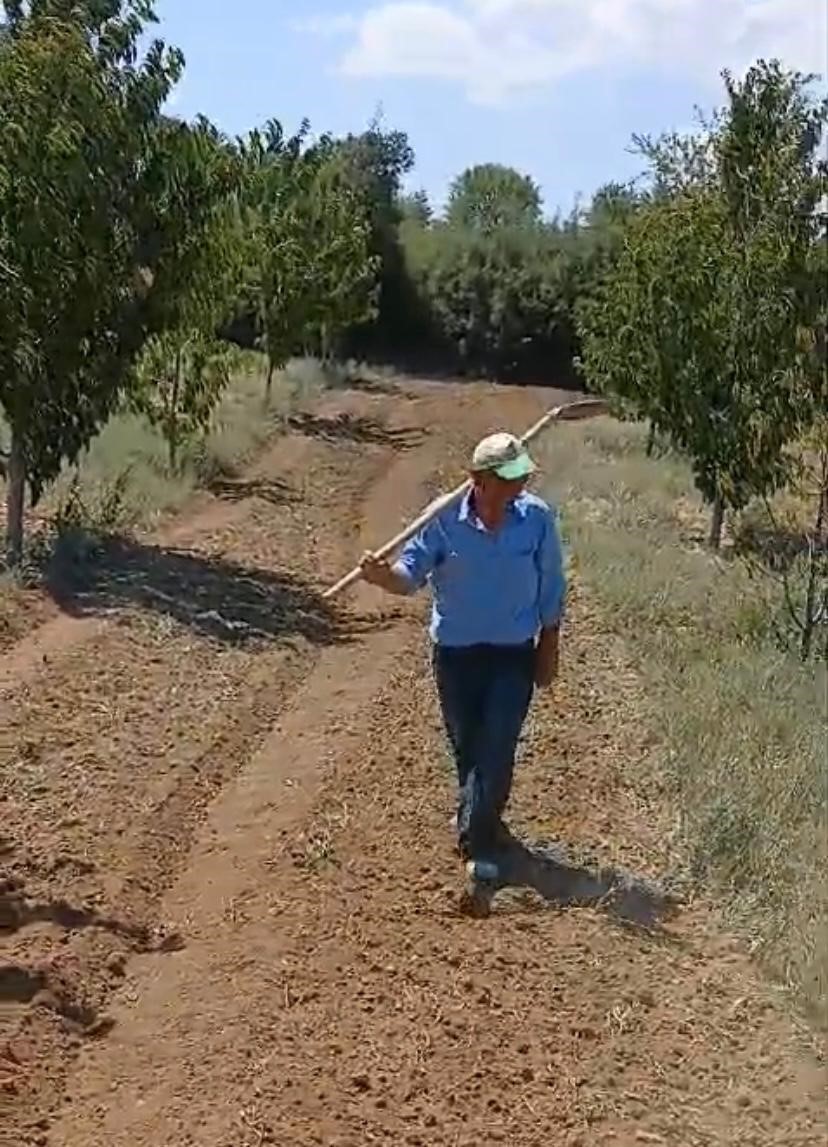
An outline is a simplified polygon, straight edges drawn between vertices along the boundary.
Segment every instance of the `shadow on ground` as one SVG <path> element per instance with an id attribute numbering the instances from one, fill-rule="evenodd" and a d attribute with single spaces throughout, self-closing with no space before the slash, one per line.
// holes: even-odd
<path id="1" fill-rule="evenodd" d="M 221 500 L 236 503 L 251 499 L 259 499 L 273 505 L 288 505 L 300 501 L 300 495 L 289 484 L 273 478 L 247 479 L 228 477 L 214 479 L 206 488 L 215 497 Z"/>
<path id="2" fill-rule="evenodd" d="M 376 395 L 391 395 L 400 393 L 400 387 L 389 378 L 367 373 L 347 373 L 338 378 L 335 373 L 326 379 L 326 385 L 329 390 L 350 391 L 356 391 Z"/>
<path id="3" fill-rule="evenodd" d="M 523 841 L 510 834 L 503 843 L 498 860 L 501 872 L 499 883 L 492 887 L 490 899 L 499 891 L 507 889 L 528 889 L 540 896 L 546 903 L 560 907 L 597 906 L 619 921 L 634 927 L 653 930 L 676 915 L 678 905 L 674 898 L 653 882 L 622 870 L 607 868 L 592 868 L 573 862 L 563 845 Z"/>
<path id="4" fill-rule="evenodd" d="M 388 380 L 376 377 L 364 376 L 354 376 L 347 381 L 345 388 L 369 394 L 384 395 L 392 395 L 401 393 L 399 386 Z"/>
<path id="5" fill-rule="evenodd" d="M 423 430 L 413 427 L 391 428 L 372 418 L 345 413 L 334 417 L 324 417 L 307 413 L 298 413 L 290 416 L 288 423 L 295 432 L 335 443 L 350 442 L 355 444 L 389 446 L 398 449 L 412 448 L 422 441 L 424 434 Z"/>
<path id="6" fill-rule="evenodd" d="M 48 590 L 63 611 L 77 617 L 135 609 L 172 620 L 202 636 L 235 646 L 255 645 L 300 638 L 320 646 L 348 641 L 355 627 L 325 601 L 312 585 L 292 573 L 247 567 L 220 556 L 141 543 L 128 537 L 87 538 L 82 548 L 77 541 L 61 544 L 46 574 Z"/>
<path id="7" fill-rule="evenodd" d="M 102 914 L 91 908 L 74 906 L 62 900 L 40 902 L 29 900 L 24 896 L 22 886 L 12 881 L 0 880 L 0 934 L 10 934 L 39 923 L 48 923 L 67 931 L 77 931 L 95 929 L 125 938 L 141 950 L 149 951 L 155 947 L 166 949 L 179 945 L 180 941 L 177 935 L 165 937 L 161 942 L 154 941 L 152 930 L 143 925 L 135 924 Z"/>

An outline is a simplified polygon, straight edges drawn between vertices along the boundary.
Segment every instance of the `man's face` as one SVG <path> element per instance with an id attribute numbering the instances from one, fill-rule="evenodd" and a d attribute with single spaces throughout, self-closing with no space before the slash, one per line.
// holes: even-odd
<path id="1" fill-rule="evenodd" d="M 527 479 L 505 480 L 490 472 L 483 472 L 473 476 L 475 490 L 485 503 L 494 508 L 501 508 L 509 505 L 525 490 L 527 483 Z"/>

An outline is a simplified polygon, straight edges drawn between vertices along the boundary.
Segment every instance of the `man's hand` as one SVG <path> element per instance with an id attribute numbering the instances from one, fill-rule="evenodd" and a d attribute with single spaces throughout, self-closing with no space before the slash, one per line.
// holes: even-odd
<path id="1" fill-rule="evenodd" d="M 411 588 L 406 579 L 396 572 L 388 561 L 368 551 L 363 556 L 360 562 L 361 575 L 364 581 L 389 593 L 404 596 L 410 592 Z"/>
<path id="2" fill-rule="evenodd" d="M 542 630 L 536 652 L 535 677 L 535 684 L 540 689 L 547 689 L 553 684 L 559 675 L 560 655 L 560 632 L 558 628 Z"/>

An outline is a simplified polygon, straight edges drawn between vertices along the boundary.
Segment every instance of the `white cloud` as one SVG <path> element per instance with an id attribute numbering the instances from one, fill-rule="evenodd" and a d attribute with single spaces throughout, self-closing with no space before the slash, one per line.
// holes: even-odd
<path id="1" fill-rule="evenodd" d="M 644 69 L 715 81 L 724 66 L 738 72 L 759 56 L 781 58 L 788 66 L 823 73 L 828 69 L 828 6 L 824 0 L 418 0 L 396 0 L 370 8 L 357 22 L 354 39 L 341 64 L 346 75 L 365 77 L 401 76 L 446 79 L 458 82 L 475 102 L 500 103 L 512 96 L 545 86 L 565 75 L 604 67 Z"/>

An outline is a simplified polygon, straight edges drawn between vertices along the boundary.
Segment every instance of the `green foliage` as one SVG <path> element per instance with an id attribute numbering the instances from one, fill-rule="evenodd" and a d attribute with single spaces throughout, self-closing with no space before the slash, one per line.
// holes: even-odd
<path id="1" fill-rule="evenodd" d="M 468 369 L 508 374 L 516 362 L 531 353 L 540 358 L 557 336 L 559 325 L 565 321 L 564 286 L 565 263 L 552 238 L 529 236 L 520 230 L 504 230 L 488 235 L 442 225 L 424 231 L 417 242 L 410 238 L 409 265 L 414 282 L 429 305 L 431 321 L 440 338 L 457 350 L 461 364 Z"/>
<path id="2" fill-rule="evenodd" d="M 438 348 L 442 356 L 467 371 L 535 381 L 553 380 L 565 384 L 573 378 L 573 362 L 577 349 L 573 318 L 576 301 L 590 289 L 599 268 L 618 245 L 627 214 L 633 212 L 636 200 L 632 191 L 621 187 L 604 189 L 584 217 L 577 214 L 565 221 L 543 222 L 525 213 L 518 224 L 464 225 L 450 207 L 446 219 L 426 225 L 410 213 L 401 226 L 408 274 L 419 308 L 418 342 Z M 521 212 L 503 212 L 504 216 L 521 217 Z"/>
<path id="3" fill-rule="evenodd" d="M 403 212 L 400 200 L 402 181 L 414 164 L 414 154 L 406 134 L 396 130 L 386 130 L 379 119 L 375 119 L 365 132 L 337 140 L 333 147 L 333 158 L 347 184 L 359 198 L 369 225 L 368 251 L 377 266 L 378 287 L 375 310 L 350 333 L 349 350 L 358 354 L 372 345 L 385 354 L 392 353 L 402 343 L 419 334 L 416 322 L 411 322 L 418 305 L 407 277 L 400 233 Z"/>
<path id="4" fill-rule="evenodd" d="M 207 202 L 213 204 L 212 212 L 198 231 L 187 253 L 170 271 L 178 275 L 174 290 L 168 292 L 171 311 L 167 328 L 149 340 L 138 363 L 130 397 L 131 409 L 144 415 L 153 426 L 161 430 L 168 445 L 170 469 L 177 471 L 181 446 L 209 428 L 212 413 L 239 362 L 239 352 L 214 334 L 231 317 L 240 291 L 244 267 L 244 235 L 237 193 L 241 186 L 240 158 L 206 125 L 201 125 L 199 134 L 190 136 L 200 144 L 198 162 Z"/>
<path id="5" fill-rule="evenodd" d="M 414 167 L 414 155 L 406 133 L 394 130 L 386 131 L 379 120 L 374 120 L 365 132 L 357 135 L 350 134 L 334 144 L 333 151 L 347 181 L 362 197 L 374 228 L 379 232 L 383 225 L 396 224 L 399 220 L 399 201 L 402 179 Z"/>
<path id="6" fill-rule="evenodd" d="M 180 60 L 157 47 L 140 70 L 128 72 L 120 59 L 104 70 L 87 42 L 88 28 L 35 15 L 25 19 L 15 5 L 8 13 L 13 34 L 0 53 L 0 401 L 13 432 L 21 442 L 35 495 L 59 467 L 64 456 L 79 450 L 114 400 L 111 371 L 96 369 L 118 357 L 132 314 L 140 309 L 135 253 L 139 228 L 137 205 L 127 201 L 126 190 L 147 194 L 128 173 L 146 152 L 146 133 L 179 71 Z M 108 329 L 100 340 L 94 338 L 108 319 Z"/>
<path id="7" fill-rule="evenodd" d="M 81 4 L 45 0 L 29 5 L 5 4 L 8 32 L 0 50 L 0 405 L 10 428 L 9 552 L 13 561 L 20 555 L 24 482 L 28 481 L 34 500 L 67 460 L 73 460 L 112 413 L 133 376 L 133 364 L 149 336 L 179 322 L 183 283 L 189 282 L 203 227 L 213 217 L 215 177 L 205 178 L 205 151 L 219 152 L 216 136 L 203 122 L 193 128 L 164 118 L 160 110 L 182 70 L 182 57 L 156 40 L 141 56 L 139 46 L 145 24 L 152 19 L 152 5 L 141 0 Z M 226 180 L 233 181 L 232 162 L 226 150 Z"/>
<path id="8" fill-rule="evenodd" d="M 784 72 L 779 65 L 759 63 L 739 85 L 726 76 L 730 104 L 716 121 L 716 130 L 696 144 L 679 145 L 674 139 L 649 149 L 654 163 L 654 192 L 650 204 L 627 222 L 623 246 L 599 289 L 579 308 L 586 372 L 591 384 L 620 399 L 623 407 L 645 418 L 691 458 L 699 490 L 713 505 L 740 508 L 753 496 L 776 490 L 791 471 L 787 446 L 814 417 L 815 379 L 802 334 L 817 327 L 820 303 L 814 279 L 806 274 L 819 226 L 813 210 L 826 183 L 814 160 L 826 108 L 810 99 L 807 77 Z M 711 540 L 717 545 L 721 514 L 717 516 Z"/>
<path id="9" fill-rule="evenodd" d="M 586 209 L 545 221 L 538 188 L 529 176 L 495 163 L 469 168 L 454 181 L 444 218 L 436 218 L 425 193 L 402 194 L 414 157 L 407 136 L 376 121 L 360 134 L 311 139 L 307 122 L 290 138 L 275 119 L 234 145 L 201 118 L 188 125 L 162 115 L 161 108 L 182 70 L 181 55 L 143 37 L 154 16 L 151 0 L 36 0 L 2 5 L 6 18 L 0 49 L 0 405 L 12 438 L 0 469 L 8 475 L 14 549 L 18 549 L 24 482 L 35 497 L 123 405 L 164 431 L 174 467 L 182 446 L 203 435 L 234 366 L 223 336 L 267 352 L 268 379 L 295 354 L 409 355 L 450 367 L 522 380 L 571 383 L 581 350 L 590 384 L 616 396 L 622 408 L 649 419 L 652 435 L 689 454 L 703 495 L 719 507 L 741 507 L 755 494 L 773 490 L 789 476 L 789 442 L 827 405 L 825 220 L 815 211 L 827 179 L 814 160 L 826 110 L 811 98 L 807 78 L 761 61 L 740 84 L 725 75 L 729 103 L 691 136 L 634 139 L 651 170 L 647 186 L 605 184 Z"/>
<path id="10" fill-rule="evenodd" d="M 214 411 L 238 364 L 238 352 L 230 345 L 196 329 L 177 328 L 154 338 L 147 346 L 138 370 L 139 385 L 132 396 L 131 407 L 161 432 L 168 447 L 168 459 L 171 473 L 179 468 L 181 447 L 209 429 Z"/>
<path id="11" fill-rule="evenodd" d="M 434 214 L 427 193 L 422 189 L 411 194 L 403 195 L 399 200 L 399 208 L 401 223 L 409 222 L 421 227 L 428 227 L 433 220 Z"/>
<path id="12" fill-rule="evenodd" d="M 489 233 L 504 228 L 535 227 L 541 222 L 541 197 L 539 189 L 531 179 L 511 168 L 496 164 L 484 164 L 466 170 L 454 182 L 450 190 L 447 221 L 453 226 Z"/>
<path id="13" fill-rule="evenodd" d="M 244 291 L 255 312 L 261 345 L 269 359 L 269 377 L 295 353 L 312 348 L 328 352 L 334 339 L 346 328 L 372 317 L 378 260 L 370 251 L 371 229 L 362 198 L 345 177 L 331 140 L 325 136 L 315 147 L 303 148 L 307 128 L 286 142 L 278 125 L 270 124 L 264 135 L 254 132 L 244 149 L 250 170 L 245 206 L 248 276 Z"/>
<path id="14" fill-rule="evenodd" d="M 402 218 L 399 231 L 405 255 L 405 276 L 409 291 L 410 340 L 421 354 L 426 347 L 438 361 L 466 371 L 535 382 L 550 381 L 565 385 L 575 381 L 574 360 L 579 350 L 574 321 L 575 303 L 591 290 L 601 271 L 620 246 L 627 220 L 638 208 L 641 197 L 631 186 L 609 184 L 599 190 L 586 212 L 574 211 L 567 219 L 542 220 L 539 192 L 529 177 L 496 165 L 484 165 L 465 172 L 455 182 L 444 219 L 435 221 L 422 196 L 400 198 Z"/>

